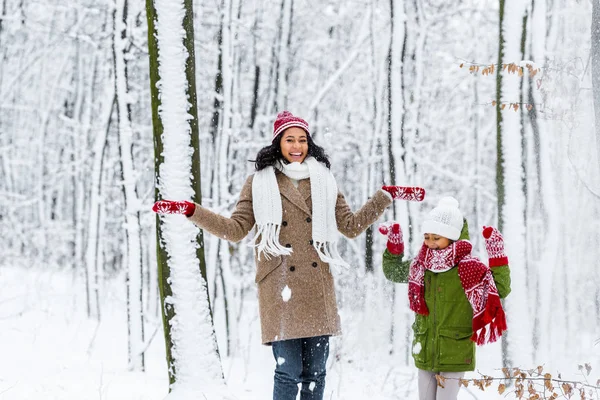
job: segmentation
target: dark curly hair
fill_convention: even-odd
[[[249,160],[255,163],[256,172],[270,166],[274,165],[275,162],[283,157],[281,151],[280,143],[283,132],[282,132],[273,140],[272,144],[264,147],[257,152],[256,160]],[[323,148],[314,143],[310,135],[307,135],[308,151],[308,156],[312,156],[318,161],[324,164],[328,168],[332,167],[328,158],[328,157]]]

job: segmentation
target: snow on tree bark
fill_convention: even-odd
[[[115,0],[113,15],[114,26],[113,39],[116,104],[118,123],[120,161],[125,209],[126,253],[127,270],[126,274],[127,286],[127,307],[129,367],[134,370],[144,370],[144,321],[142,300],[143,296],[143,291],[140,213],[140,203],[137,192],[137,174],[134,167],[133,154],[133,132],[129,102],[128,73],[127,57],[129,45],[127,41],[127,22],[128,0]]]
[[[506,366],[530,365],[532,360],[531,355],[532,342],[531,335],[531,303],[528,292],[525,265],[525,255],[526,234],[525,230],[524,173],[522,159],[522,126],[519,114],[510,110],[503,112],[500,108],[501,102],[518,103],[520,96],[520,77],[516,75],[504,75],[500,66],[497,70],[498,93],[497,108],[497,176],[498,226],[504,236],[511,266],[512,293],[505,301],[506,314],[509,331],[502,337],[503,361]],[[499,66],[503,63],[519,62],[522,55],[520,51],[523,18],[526,4],[519,0],[500,0]]]
[[[591,56],[592,66],[591,70],[592,76],[592,80],[594,105],[596,146],[598,161],[598,168],[600,168],[600,0],[592,0],[591,48]]]
[[[168,364],[171,384],[168,399],[184,399],[204,396],[208,399],[218,399],[229,398],[226,392],[213,326],[207,287],[202,238],[197,227],[185,221],[185,217],[180,215],[168,215],[159,217],[157,225],[159,266],[161,274],[161,292]],[[179,1],[167,0],[147,0],[153,109],[153,120],[157,166],[156,199],[193,199],[199,203],[201,198],[199,177],[198,138],[194,69],[192,0]]]

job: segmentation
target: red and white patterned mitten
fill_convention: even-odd
[[[425,198],[425,189],[418,187],[396,186],[382,186],[382,189],[390,194],[394,200],[396,200],[421,201]]]
[[[386,235],[388,239],[386,246],[389,252],[395,255],[399,255],[404,253],[404,249],[403,236],[400,224],[394,221],[384,223],[380,224],[379,229],[380,233]]]
[[[194,214],[195,208],[195,204],[191,202],[187,201],[181,201],[161,200],[163,201],[158,201],[153,205],[152,209],[155,213],[162,214],[183,214],[189,217]]]
[[[482,234],[484,238],[489,260],[489,267],[495,267],[499,266],[508,265],[508,258],[505,252],[504,245],[504,240],[502,235],[496,228],[492,227],[488,227],[484,226],[483,229]]]

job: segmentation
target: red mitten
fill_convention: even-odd
[[[387,235],[388,240],[386,246],[389,252],[395,255],[399,255],[404,253],[404,247],[402,231],[399,223],[392,221],[390,222],[384,223],[379,226],[379,230],[381,234]]]
[[[153,205],[152,209],[155,213],[162,214],[183,214],[189,217],[194,214],[195,208],[195,204],[191,202],[187,201],[181,201],[161,200],[163,201],[158,201]]]
[[[398,199],[402,200],[415,201],[422,201],[425,196],[425,189],[418,187],[394,186],[382,186],[382,190],[383,190],[391,194],[392,198],[396,200]]]
[[[492,227],[488,227],[484,226],[483,229],[482,234],[484,238],[489,260],[489,266],[494,267],[508,265],[508,258],[505,252],[503,236],[501,234],[496,228]]]

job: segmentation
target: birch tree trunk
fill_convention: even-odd
[[[404,163],[405,149],[405,141],[403,127],[403,122],[405,115],[403,70],[404,66],[404,58],[406,47],[406,22],[405,3],[391,0],[390,4],[391,10],[391,40],[388,61],[389,65],[388,74],[388,132],[387,139],[389,170],[389,185],[396,185],[406,179],[406,167]],[[407,315],[407,297],[405,285],[395,285],[393,289],[393,312],[391,336],[392,351],[403,349],[402,357],[407,366],[409,362],[410,348],[402,343],[408,343],[410,333]],[[408,229],[410,224],[406,202],[393,202],[393,219],[399,221],[402,227],[409,233]]]
[[[144,351],[143,284],[143,268],[141,246],[140,203],[137,192],[136,175],[133,158],[133,133],[129,100],[128,63],[129,44],[127,39],[128,0],[115,0],[113,15],[114,30],[113,41],[116,103],[119,137],[119,148],[125,210],[126,249],[127,271],[126,277],[127,283],[128,347],[130,370],[145,370]]]
[[[188,199],[201,204],[199,146],[194,51],[193,13],[191,0],[147,0],[148,33],[156,170],[156,199]],[[186,395],[213,399],[226,398],[222,370],[214,333],[206,280],[202,232],[180,215],[157,216],[157,235],[159,280],[170,386],[170,396]]]
[[[596,148],[598,156],[599,167],[600,169],[600,0],[592,0],[592,14],[591,37],[592,84],[593,89],[595,124],[596,142]]]
[[[230,198],[231,180],[230,166],[235,163],[231,163],[230,143],[232,132],[233,87],[233,59],[235,31],[233,20],[236,7],[235,0],[222,0],[222,6],[219,51],[219,68],[216,81],[220,83],[221,95],[220,109],[215,109],[215,114],[220,116],[219,121],[213,121],[215,139],[215,156],[216,164],[214,165],[212,185],[212,202],[223,210],[227,208],[227,202]],[[228,250],[228,244],[221,243],[212,248],[221,256],[213,258],[214,263],[209,264],[209,275],[214,282],[214,289],[213,296],[215,298],[220,287],[223,297],[223,311],[224,315],[226,351],[228,355],[230,341],[228,295],[226,279],[229,275],[231,257]],[[213,309],[217,308],[213,302]]]
[[[502,63],[519,62],[521,58],[520,43],[525,4],[518,0],[500,0],[499,17],[499,50],[497,74],[497,154],[496,175],[498,210],[498,228],[503,234],[511,266],[512,293],[504,302],[509,330],[502,338],[503,365],[508,366],[519,366],[530,365],[532,360],[531,356],[532,342],[531,338],[530,303],[527,291],[526,271],[524,267],[526,261],[525,250],[526,237],[525,228],[524,176],[522,155],[523,147],[521,134],[522,126],[519,114],[508,108],[503,112],[501,108],[501,103],[518,103],[520,98],[520,78],[516,75],[503,75]]]
[[[277,64],[275,85],[276,89],[275,108],[276,111],[281,111],[287,108],[288,90],[289,56],[289,50],[291,42],[292,30],[292,20],[293,0],[282,0],[281,9],[281,17],[279,23],[279,30]]]
[[[87,285],[89,293],[88,304],[88,316],[95,314],[99,321],[101,319],[100,298],[100,285],[101,279],[100,275],[102,268],[102,253],[100,247],[100,237],[102,230],[102,219],[100,218],[102,203],[102,177],[104,169],[104,161],[111,118],[116,101],[115,92],[115,86],[109,84],[103,94],[103,99],[105,99],[104,108],[105,113],[99,116],[100,121],[105,121],[106,128],[99,130],[95,138],[92,150],[92,166],[89,199],[89,215],[88,220],[85,262]],[[97,59],[94,67],[97,69],[101,68],[100,63]]]
[[[552,152],[558,145],[553,135],[543,134],[550,130],[551,126],[541,115],[538,110],[543,101],[535,81],[540,77],[532,77],[528,73],[526,100],[534,106],[527,114],[528,129],[531,133],[528,142],[528,153],[531,159],[529,164],[534,173],[530,174],[533,178],[530,184],[528,211],[529,218],[527,228],[528,234],[530,276],[535,276],[535,297],[531,296],[535,307],[532,331],[534,359],[544,354],[550,354],[554,334],[551,324],[558,315],[552,308],[552,280],[560,258],[559,251],[560,247],[557,216],[561,214],[557,201],[559,197],[556,189],[555,176],[552,172],[557,162],[552,159]],[[543,0],[532,0],[529,14],[528,53],[525,58],[533,61],[538,65],[547,62],[547,2]],[[537,239],[542,236],[547,237],[542,247]]]

